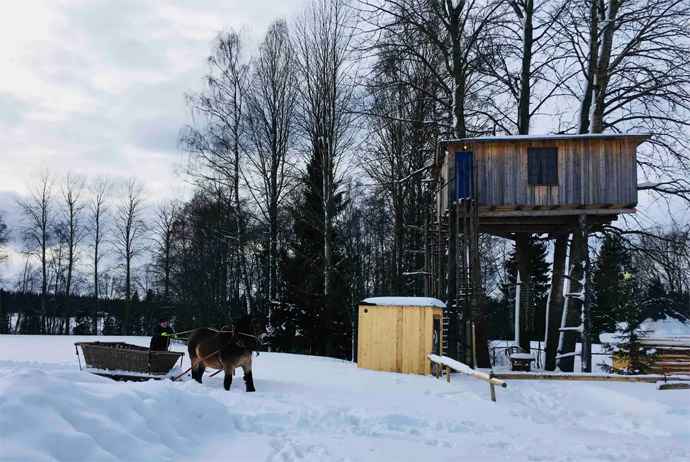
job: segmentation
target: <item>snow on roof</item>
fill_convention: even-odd
[[[681,343],[687,343],[690,336],[690,323],[685,323],[679,320],[672,318],[666,318],[656,321],[649,319],[645,320],[641,325],[641,329],[648,332],[646,337],[650,339],[667,339],[676,340]],[[617,333],[601,333],[599,337],[601,343],[617,344],[620,340]],[[618,323],[619,328],[623,328],[627,325],[624,323]]]
[[[402,297],[391,296],[387,297],[374,297],[363,300],[362,304],[368,305],[391,306],[419,306],[438,307],[445,308],[446,306],[443,302],[437,299],[426,297]]]
[[[547,139],[551,140],[582,139],[605,138],[619,138],[634,137],[647,139],[651,137],[650,133],[600,133],[596,134],[553,134],[531,135],[515,135],[493,136],[473,138],[450,139],[441,141],[441,145],[456,142],[481,142],[504,141],[515,141],[538,140]]]

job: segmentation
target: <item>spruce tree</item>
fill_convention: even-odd
[[[327,354],[327,343],[332,342],[332,356],[349,358],[351,353],[351,324],[348,313],[349,288],[345,281],[346,274],[336,270],[333,282],[333,293],[327,302],[324,293],[324,266],[325,262],[323,241],[324,219],[323,201],[321,200],[322,170],[319,166],[319,156],[312,155],[302,182],[297,200],[291,210],[292,231],[287,250],[281,260],[281,270],[285,303],[274,307],[271,318],[277,348],[306,353],[323,355]],[[335,226],[332,231],[334,266],[339,269],[348,267],[343,257],[343,239],[339,228]],[[335,197],[336,217],[343,210],[344,204],[342,192]]]
[[[650,331],[642,329],[642,323],[645,319],[644,302],[639,299],[639,288],[633,278],[625,278],[617,287],[616,297],[611,306],[621,320],[617,325],[615,343],[604,348],[604,351],[613,355],[614,359],[620,360],[623,366],[615,367],[604,364],[599,364],[604,372],[626,375],[650,374],[653,367],[659,356],[655,349],[643,342]]]
[[[528,326],[527,331],[531,340],[543,340],[545,332],[546,303],[548,295],[550,265],[547,260],[547,246],[545,242],[539,239],[535,235],[531,235],[529,240],[530,250],[530,263],[531,273],[529,283],[523,286],[520,290],[529,290],[531,294],[531,303],[524,319]],[[509,313],[512,320],[514,320],[514,310],[516,293],[517,273],[517,253],[514,247],[504,263],[508,282],[502,287],[503,299],[501,304],[491,304]],[[496,318],[505,318],[505,315],[500,315]]]
[[[594,264],[592,278],[594,302],[592,308],[592,334],[596,339],[601,332],[613,332],[616,328],[616,322],[625,320],[619,310],[628,303],[628,281],[632,279],[636,273],[629,250],[625,248],[622,240],[617,236],[606,235]]]

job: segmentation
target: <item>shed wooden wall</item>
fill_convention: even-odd
[[[537,206],[560,205],[625,205],[637,203],[637,180],[636,149],[640,139],[620,137],[622,138],[544,139],[508,141],[467,142],[463,145],[452,143],[448,145],[446,159],[442,170],[445,174],[453,163],[455,151],[469,150],[474,152],[477,169],[476,176],[479,206]],[[558,148],[558,186],[528,186],[528,148]],[[442,207],[448,204],[437,204]]]
[[[399,306],[376,306],[364,305],[359,307],[358,352],[358,367],[381,371],[421,374],[425,375],[431,373],[431,364],[427,356],[432,353],[433,343],[433,322],[434,316],[438,316],[442,323],[443,308],[429,307]],[[443,344],[442,337],[439,344]]]

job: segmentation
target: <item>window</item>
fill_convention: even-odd
[[[557,166],[557,148],[528,148],[528,159],[529,185],[558,185]]]

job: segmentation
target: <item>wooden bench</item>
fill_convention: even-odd
[[[524,353],[518,346],[512,346],[506,349],[505,353],[508,357],[511,363],[511,371],[518,371],[531,372],[531,362],[535,360],[535,358],[532,354],[528,353]]]

